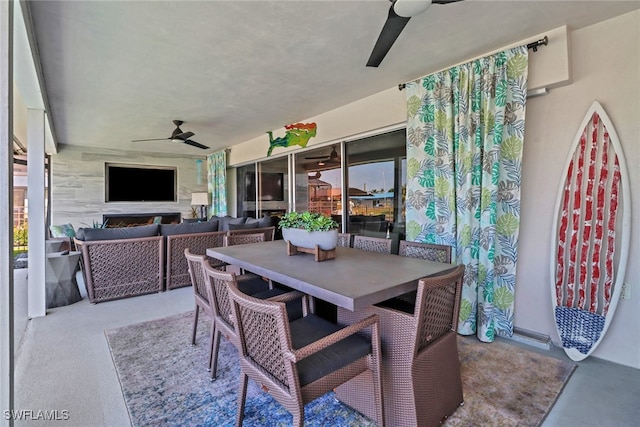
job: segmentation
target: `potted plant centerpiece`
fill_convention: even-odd
[[[322,214],[307,211],[302,213],[294,212],[290,212],[282,216],[278,225],[282,231],[283,239],[299,248],[314,249],[317,247],[324,251],[334,250],[337,246],[338,232],[338,223],[331,218]]]

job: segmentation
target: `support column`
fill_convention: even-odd
[[[14,341],[13,250],[13,94],[13,1],[0,1],[0,416],[0,427],[13,426],[13,420],[4,416],[5,411],[10,411],[14,409]]]
[[[28,301],[28,314],[30,318],[44,316],[46,311],[45,265],[46,261],[45,246],[45,230],[46,224],[45,217],[46,213],[45,206],[45,114],[43,109],[27,109],[27,153],[28,175],[27,181],[28,187]]]

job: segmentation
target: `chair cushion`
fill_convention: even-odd
[[[246,222],[248,223],[241,223],[237,224],[233,223],[228,223],[228,230],[250,229],[258,228],[259,223],[258,222],[254,222],[250,223]]]
[[[112,240],[138,238],[153,237],[158,235],[158,230],[159,226],[155,223],[150,225],[118,228],[83,228],[83,236],[85,241]]]
[[[160,234],[164,236],[170,235],[187,234],[199,233],[212,232],[217,231],[217,222],[197,222],[195,223],[167,224],[160,225]]]
[[[238,285],[238,289],[245,294],[259,298],[263,297],[257,296],[264,292],[269,290],[269,283],[263,279],[259,276],[249,273],[250,274],[243,274],[236,277]]]
[[[371,353],[372,349],[370,341],[358,335],[352,335],[343,340],[299,361],[297,365],[301,386],[309,384],[316,380],[352,363],[361,358]],[[341,329],[341,327],[315,315],[310,314],[303,318],[290,322],[290,328],[293,348],[298,349]]]
[[[291,321],[302,318],[303,314],[302,305],[302,299],[296,299],[285,303],[287,311],[289,321]],[[274,288],[263,291],[253,295],[252,296],[259,299],[266,299],[287,293],[288,291],[278,288]]]

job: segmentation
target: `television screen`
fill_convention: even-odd
[[[105,202],[176,202],[176,168],[172,167],[152,166],[114,165],[110,164],[106,164],[105,179]]]
[[[284,201],[284,173],[266,172],[260,173],[260,201]],[[245,176],[246,200],[249,201],[256,201],[256,181],[254,172],[247,172]]]

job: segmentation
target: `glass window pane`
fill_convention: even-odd
[[[341,148],[336,145],[306,151],[295,156],[297,188],[296,199],[296,211],[303,211],[308,210],[334,216],[337,220],[341,217],[342,203],[342,186],[340,160],[339,153]]]
[[[349,191],[349,219],[347,231],[353,234],[370,234],[403,231],[405,219],[404,212],[403,191],[407,175],[402,165],[406,163],[405,130],[400,130],[347,143],[346,148],[347,156]]]
[[[238,167],[237,172],[238,215],[257,218],[261,217],[265,214],[274,215],[280,215],[288,211],[289,190],[288,185],[288,156],[261,162],[254,164]]]
[[[289,207],[288,196],[289,191],[288,184],[288,156],[278,158],[258,163],[258,170],[259,180],[257,180],[258,188],[258,217],[262,217],[264,214],[275,215],[281,215],[287,212]]]

